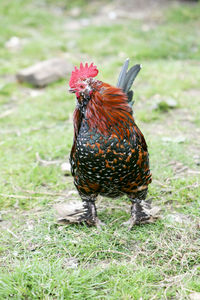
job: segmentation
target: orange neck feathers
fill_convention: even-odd
[[[127,101],[127,96],[123,93],[121,89],[102,83],[102,85],[97,87],[99,89],[93,92],[87,106],[86,111],[86,117],[89,128],[94,128],[102,134],[108,136],[115,133],[118,137],[122,138],[126,135],[130,135],[131,129],[134,123],[134,120],[132,114],[132,110]]]

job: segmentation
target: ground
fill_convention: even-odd
[[[0,299],[200,299],[200,285],[200,214],[199,210],[200,198],[200,108],[199,104],[200,94],[200,43],[200,3],[193,1],[96,1],[60,1],[1,0],[0,39],[1,68],[0,73],[0,135],[0,162],[1,166],[0,187]],[[68,160],[73,135],[72,114],[75,104],[74,97],[67,92],[69,77],[42,89],[38,89],[26,84],[18,83],[15,78],[17,71],[38,61],[53,57],[64,57],[74,64],[84,61],[94,61],[99,68],[99,78],[109,83],[115,84],[119,70],[126,57],[130,58],[132,64],[141,63],[143,67],[134,85],[135,95],[134,109],[136,121],[146,138],[149,148],[153,180],[148,193],[154,204],[161,207],[161,219],[154,224],[137,226],[130,232],[120,224],[128,219],[130,206],[126,198],[114,200],[102,198],[98,201],[100,219],[107,224],[102,230],[75,225],[65,226],[57,224],[53,205],[78,198],[71,176],[62,170],[61,165]],[[175,108],[170,108],[166,103],[170,99],[176,102]],[[9,43],[10,37],[17,37],[17,43]]]

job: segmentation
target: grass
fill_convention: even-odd
[[[199,250],[200,244],[199,221],[200,187],[199,152],[200,76],[199,69],[200,49],[199,45],[200,5],[177,4],[166,7],[160,17],[146,20],[147,30],[143,26],[143,20],[120,19],[115,22],[102,20],[103,25],[95,24],[95,17],[91,12],[99,14],[98,4],[89,4],[85,1],[76,1],[72,4],[66,1],[10,1],[2,0],[0,8],[0,54],[1,58],[0,83],[0,163],[1,167],[0,186],[0,203],[2,218],[0,236],[0,299],[189,299],[192,292],[200,293],[200,261]],[[19,70],[40,60],[64,55],[75,64],[83,60],[94,61],[100,68],[99,79],[115,84],[121,64],[128,55],[133,63],[143,63],[143,68],[135,84],[135,102],[134,107],[136,119],[148,142],[153,176],[153,181],[149,190],[149,196],[154,198],[154,202],[162,208],[162,218],[154,224],[136,227],[130,233],[120,224],[129,218],[129,202],[124,198],[115,200],[105,199],[98,202],[100,218],[107,224],[101,231],[83,226],[62,226],[56,224],[54,213],[53,204],[78,198],[71,176],[64,176],[59,164],[44,166],[37,159],[37,152],[43,160],[51,160],[68,161],[73,135],[72,114],[75,104],[74,97],[67,93],[66,84],[69,78],[50,85],[44,89],[36,90],[31,86],[16,82],[13,76]],[[82,28],[70,30],[71,12],[72,6],[80,6],[80,15],[74,19],[87,18],[94,23]],[[175,98],[178,104],[177,108],[170,110],[151,110],[156,97],[162,99]],[[14,35],[22,40],[21,48],[12,50],[5,47],[5,43]]]

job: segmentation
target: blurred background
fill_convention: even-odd
[[[5,276],[2,300],[16,292],[20,299],[35,299],[35,294],[44,299],[87,299],[80,287],[80,298],[75,298],[77,288],[71,298],[66,298],[60,294],[62,289],[55,286],[54,298],[48,298],[48,289],[42,288],[53,282],[48,278],[53,278],[60,282],[60,275],[65,282],[68,274],[63,273],[63,260],[59,265],[52,265],[56,256],[54,249],[59,252],[60,257],[83,254],[81,258],[86,265],[94,256],[97,261],[123,258],[114,252],[108,256],[95,254],[102,243],[103,250],[108,249],[125,252],[130,256],[137,245],[143,259],[128,273],[123,269],[124,278],[128,278],[134,268],[140,273],[140,265],[147,264],[154,274],[148,279],[153,282],[158,273],[162,282],[150,291],[148,286],[143,287],[143,280],[148,273],[146,269],[137,279],[141,284],[136,298],[127,292],[117,294],[117,287],[113,299],[143,299],[141,289],[147,292],[146,299],[190,299],[184,296],[189,290],[200,291],[197,281],[198,269],[192,269],[194,264],[198,262],[197,255],[199,251],[197,237],[199,227],[190,222],[190,218],[199,223],[200,167],[200,7],[200,1],[146,0],[104,0],[100,1],[74,0],[0,0],[0,7],[0,225],[3,229],[2,246],[1,250],[3,261],[2,266],[8,266],[15,269],[20,260],[25,259],[25,274],[32,274],[34,279],[30,288],[30,278],[25,276],[26,288],[20,290],[24,283],[19,280],[21,273],[20,268],[10,282]],[[163,208],[163,214],[166,218],[153,227],[148,226],[135,229],[136,243],[134,236],[124,231],[119,224],[129,216],[129,203],[120,199],[107,201],[103,200],[99,203],[101,218],[107,224],[112,224],[110,232],[104,231],[102,235],[89,235],[91,229],[83,228],[69,228],[66,235],[53,226],[54,220],[53,204],[73,199],[78,199],[70,174],[68,160],[73,138],[73,126],[72,119],[75,102],[74,96],[68,93],[68,83],[73,66],[85,62],[94,62],[99,70],[98,79],[115,85],[122,64],[128,56],[132,65],[140,62],[143,67],[134,84],[134,112],[136,121],[148,142],[153,179],[148,196]],[[43,258],[44,268],[49,275],[44,280],[44,285],[40,285],[41,281],[35,274],[43,274],[43,269],[37,270],[39,256]],[[177,288],[176,276],[180,272],[190,274],[186,292],[184,277],[179,277],[182,286]],[[163,286],[164,278],[172,273],[174,277],[169,285]],[[121,280],[117,279],[118,269],[113,269],[113,275],[120,286]],[[38,79],[34,78],[35,66],[39,62]],[[90,299],[94,299],[95,288],[86,291],[92,295]],[[71,241],[77,240],[82,242],[76,245],[66,240],[70,236]],[[153,256],[161,271],[155,270]],[[44,65],[39,63],[47,60],[55,63]],[[101,278],[98,282],[109,282],[110,278]],[[119,234],[114,236],[112,230],[116,227]],[[166,289],[165,295],[160,293],[159,289]],[[152,245],[152,249],[146,242],[147,238]],[[86,276],[83,286],[89,282]],[[183,227],[184,219],[189,226]],[[48,269],[50,264],[52,268],[52,274]],[[177,263],[182,256],[181,264]],[[16,282],[16,290],[12,280]]]

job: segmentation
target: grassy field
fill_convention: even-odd
[[[181,3],[162,6],[148,15],[143,15],[139,18],[132,16],[115,18],[115,15],[106,16],[105,11],[114,7],[113,2],[59,1],[1,0],[0,7],[0,137],[0,274],[0,299],[168,299],[200,299],[200,92],[200,3],[192,4]],[[94,61],[100,69],[99,78],[115,85],[120,67],[126,57],[130,57],[132,63],[142,63],[143,68],[135,83],[135,99],[134,110],[137,123],[143,132],[148,142],[153,180],[149,190],[149,197],[153,197],[155,204],[161,207],[161,219],[154,224],[137,226],[130,232],[120,224],[129,218],[130,205],[126,198],[112,200],[103,198],[98,201],[99,216],[106,225],[101,231],[85,226],[63,226],[57,224],[53,205],[78,198],[71,175],[66,176],[61,169],[61,163],[68,160],[73,134],[72,115],[75,104],[74,96],[68,93],[68,78],[38,90],[27,84],[21,84],[16,81],[14,75],[21,69],[44,59],[54,57],[64,57],[75,65],[83,61]],[[19,37],[19,47],[10,48],[6,43],[13,36]],[[173,99],[177,104],[174,110],[167,106],[165,101]],[[51,165],[41,164],[37,152],[42,160],[59,162]],[[121,12],[127,8],[122,5]]]

